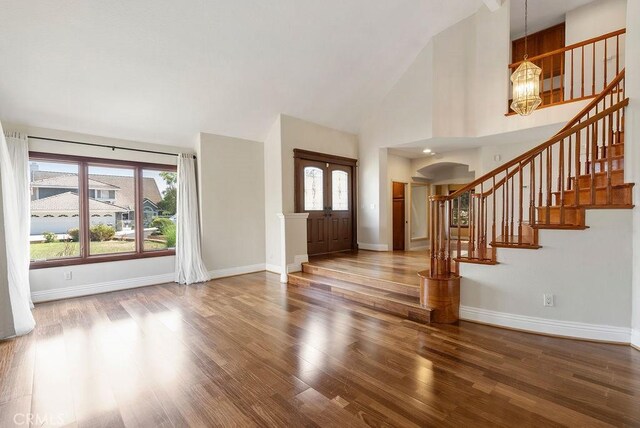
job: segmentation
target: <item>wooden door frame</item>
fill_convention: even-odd
[[[307,160],[338,164],[351,167],[352,171],[351,176],[351,186],[352,190],[350,203],[352,208],[352,246],[351,250],[358,250],[357,235],[357,197],[358,189],[357,185],[358,167],[358,160],[350,158],[329,154],[316,152],[300,149],[293,149],[294,155],[294,205],[296,213],[304,213],[304,199],[300,197],[302,183],[300,183],[298,171],[299,171],[301,160]]]

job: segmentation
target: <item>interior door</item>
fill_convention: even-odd
[[[307,250],[309,255],[314,255],[355,249],[355,160],[341,158],[334,162],[332,156],[296,150],[296,170],[295,174],[296,200],[296,211],[309,213],[307,224]],[[309,159],[299,156],[300,151],[313,159]]]
[[[406,221],[405,216],[405,184],[398,182],[392,182],[393,208],[392,212],[393,218],[392,220],[393,224],[393,250],[405,250],[405,225]]]

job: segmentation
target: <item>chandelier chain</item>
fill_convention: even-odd
[[[525,41],[524,39],[525,49],[524,59],[525,61],[528,57],[528,47],[527,43],[528,29],[528,0],[525,0]]]

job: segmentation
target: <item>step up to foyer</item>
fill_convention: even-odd
[[[410,320],[422,323],[432,322],[432,309],[420,305],[420,285],[418,272],[427,268],[425,254],[421,252],[402,252],[386,253],[359,251],[311,258],[308,263],[304,263],[302,272],[289,273],[287,282],[291,285],[319,292],[328,297],[335,297]]]

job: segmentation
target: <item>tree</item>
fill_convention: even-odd
[[[158,204],[158,208],[163,211],[165,215],[173,215],[176,213],[177,199],[177,190],[176,186],[177,182],[177,174],[174,172],[163,172],[158,173],[164,180],[167,186],[163,193],[163,198]]]

